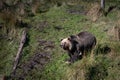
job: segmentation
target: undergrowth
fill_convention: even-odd
[[[32,27],[28,29],[28,34],[27,39],[28,37],[28,42],[24,48],[23,50],[23,54],[22,59],[20,63],[21,63],[27,60],[36,50],[38,46],[38,41],[39,39],[50,40],[55,42],[55,46],[52,52],[52,57],[50,63],[46,65],[46,66],[42,72],[38,71],[33,71],[33,74],[32,73],[30,77],[29,75],[25,78],[28,80],[32,80],[32,76],[34,76],[34,80],[119,80],[120,78],[120,52],[119,48],[120,43],[118,42],[110,41],[108,37],[107,32],[104,30],[109,28],[111,23],[114,25],[114,21],[111,20],[116,20],[118,19],[117,15],[119,14],[110,12],[107,17],[101,17],[98,21],[94,22],[92,22],[88,19],[86,15],[80,14],[71,14],[65,10],[68,7],[64,6],[58,7],[55,6],[49,10],[48,12],[40,14],[37,14],[36,16],[28,18],[28,22],[32,25]],[[60,39],[63,38],[70,36],[70,35],[78,33],[82,31],[88,31],[95,35],[97,39],[97,44],[92,57],[90,54],[88,55],[84,58],[70,65],[66,64],[65,61],[68,57],[67,52],[66,52],[60,48]],[[2,40],[1,38],[0,45],[0,55],[0,75],[9,75],[12,69],[13,61],[18,48],[22,29],[19,30],[18,33],[17,39],[9,40],[10,39]],[[104,50],[106,46],[108,47],[110,51],[106,51],[106,53]],[[43,22],[45,22],[45,24],[39,24]],[[42,29],[41,31],[41,27],[45,27]],[[120,13],[119,10],[118,13]]]

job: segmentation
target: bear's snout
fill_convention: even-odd
[[[65,44],[62,44],[59,46],[65,50],[69,49],[67,48],[69,47],[65,46]]]

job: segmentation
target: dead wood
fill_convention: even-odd
[[[20,60],[20,58],[22,54],[22,50],[24,45],[26,41],[26,30],[24,30],[22,34],[22,35],[19,47],[17,54],[14,61],[13,72],[14,73]]]

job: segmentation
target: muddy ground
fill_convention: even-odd
[[[35,53],[36,54],[34,54],[26,61],[24,63],[18,64],[18,66],[14,74],[13,72],[6,80],[25,80],[28,74],[29,75],[33,76],[34,69],[35,70],[36,70],[40,72],[42,72],[43,71],[46,64],[51,61],[51,55],[52,53],[51,52],[54,47],[54,42],[52,41],[48,41],[40,39],[38,42],[39,44],[38,43],[38,48]],[[40,48],[42,49],[39,49]]]

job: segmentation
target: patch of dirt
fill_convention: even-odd
[[[92,8],[87,12],[87,16],[93,21],[97,21],[98,18],[102,15],[101,10],[100,4],[96,3],[95,2],[92,6]]]
[[[85,8],[84,10],[84,6],[78,5],[73,5],[75,6],[71,6],[71,7],[67,9],[67,12],[71,14],[78,14],[85,15],[86,13]]]
[[[87,13],[85,12],[80,10],[76,10],[73,9],[66,11],[71,14],[83,14],[83,15]]]
[[[54,29],[59,31],[63,29],[65,29],[61,26],[54,26]]]
[[[51,52],[54,47],[54,42],[52,41],[48,41],[39,39],[41,40],[38,41],[39,45],[38,43],[38,49],[34,52],[36,53],[32,55],[28,60],[23,63],[19,64],[17,70],[16,68],[16,72],[10,76],[7,80],[12,80],[10,79],[15,80],[25,80],[28,75],[30,76],[31,75],[35,76],[34,75],[33,73],[34,71],[39,72],[37,71],[42,72],[43,71],[46,64],[50,62],[51,58]],[[39,49],[40,48],[42,49]]]
[[[48,41],[39,39],[41,40],[37,41],[39,42],[39,46],[42,46],[39,48],[43,49],[41,50],[46,52],[47,50],[47,52],[51,51],[54,47],[55,46],[53,41]]]

